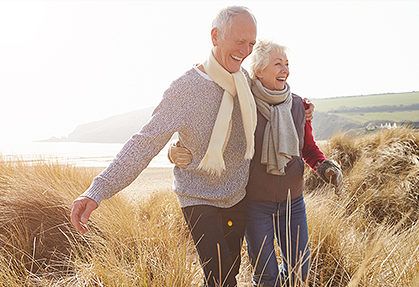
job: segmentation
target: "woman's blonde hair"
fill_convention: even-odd
[[[256,74],[264,69],[268,66],[271,52],[276,51],[282,54],[286,54],[286,47],[280,45],[268,40],[259,40],[253,48],[253,52],[250,56],[250,69],[249,74],[252,79],[257,79]]]

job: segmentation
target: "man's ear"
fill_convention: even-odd
[[[213,46],[217,46],[218,44],[218,42],[220,34],[218,28],[214,27],[213,29],[212,27],[211,34],[211,38],[213,45]]]

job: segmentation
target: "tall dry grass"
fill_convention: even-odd
[[[90,224],[91,231],[85,236],[80,236],[68,222],[69,207],[73,199],[88,187],[94,175],[92,170],[43,163],[28,165],[21,162],[10,162],[0,161],[0,286],[197,286],[201,281],[202,274],[194,248],[173,193],[159,192],[141,201],[133,201],[118,195],[102,204],[92,217]],[[343,166],[345,178],[343,190],[337,195],[330,186],[324,184],[310,172],[306,173],[307,191],[306,199],[312,255],[312,262],[308,282],[295,284],[299,286],[373,286],[419,286],[419,228],[418,224],[419,188],[419,132],[410,129],[403,128],[381,132],[360,138],[334,137],[323,149]],[[239,281],[241,286],[250,286],[251,268],[243,247],[243,260]]]
[[[345,180],[343,189],[337,195],[313,173],[306,173],[307,193],[307,205],[312,248],[314,248],[313,265],[317,267],[310,278],[328,286],[419,286],[418,276],[419,272],[419,228],[418,224],[419,208],[419,132],[408,128],[392,129],[357,138],[342,135],[332,138],[323,148],[327,155],[339,162],[343,168]]]
[[[0,277],[2,286],[190,286],[199,272],[199,264],[189,258],[193,252],[193,244],[189,239],[174,194],[158,193],[143,202],[134,203],[121,196],[117,196],[111,200],[104,202],[92,218],[88,235],[80,236],[69,223],[69,208],[73,199],[88,187],[94,175],[91,170],[51,164],[26,165],[22,163],[0,162]]]

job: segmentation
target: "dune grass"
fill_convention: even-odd
[[[175,195],[170,192],[157,192],[145,199],[134,201],[119,194],[104,202],[91,218],[89,234],[80,236],[69,223],[69,207],[73,199],[88,187],[94,175],[92,170],[45,163],[34,164],[0,161],[0,286],[200,286],[202,273],[193,243],[187,231]],[[343,189],[339,192],[322,182],[312,172],[306,171],[306,199],[312,259],[308,282],[304,284],[300,282],[297,286],[339,287],[348,286],[419,286],[419,132],[402,127],[358,138],[339,136],[333,138],[324,147],[325,152],[342,165],[345,177]],[[244,247],[239,286],[250,286],[251,268]]]

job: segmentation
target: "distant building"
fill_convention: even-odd
[[[388,122],[384,123],[380,123],[380,125],[379,126],[374,123],[368,123],[368,124],[365,128],[366,131],[374,131],[378,129],[394,129],[398,127],[396,122],[390,123],[392,122]]]
[[[379,128],[382,129],[393,129],[397,128],[397,125],[395,121],[393,124],[389,122],[385,123],[384,125],[381,123]]]

